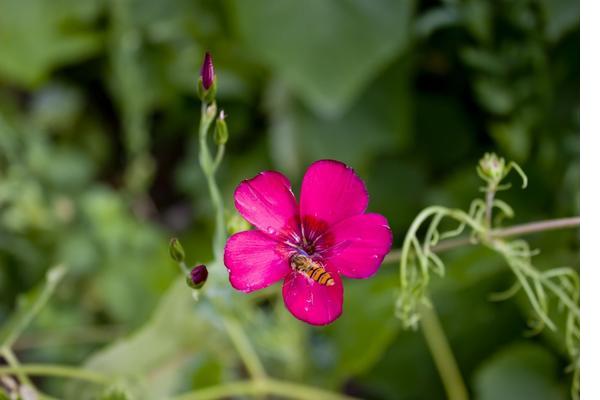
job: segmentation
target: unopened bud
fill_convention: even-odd
[[[190,271],[186,280],[188,285],[189,286],[194,289],[199,289],[204,286],[207,280],[208,276],[208,271],[206,266],[202,264],[199,264]]]
[[[228,138],[228,129],[227,124],[225,120],[225,114],[223,110],[221,110],[218,117],[216,121],[215,137],[214,138],[216,145],[223,145],[227,142]]]
[[[504,159],[498,156],[494,153],[486,153],[483,158],[479,161],[478,170],[481,177],[486,180],[490,180],[496,182],[500,182],[505,175],[505,170],[506,164]]]
[[[201,72],[202,81],[202,85],[205,90],[210,89],[214,82],[214,68],[211,55],[207,52],[205,56]]]
[[[179,263],[184,261],[185,259],[185,252],[182,245],[181,244],[177,238],[172,238],[170,241],[169,246],[169,250],[171,258],[175,261]]]
[[[207,52],[204,59],[200,74],[200,77],[198,83],[198,91],[201,99],[207,103],[211,103],[215,98],[216,94],[217,78],[215,74],[211,55]]]

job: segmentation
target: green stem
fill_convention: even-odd
[[[21,370],[21,366],[16,356],[10,348],[1,348],[0,352],[2,356],[10,367],[15,368],[17,376],[22,383],[27,385],[35,389],[35,387],[27,375]]]
[[[225,150],[225,145],[221,144],[219,146],[218,144],[217,153],[214,162],[214,172],[215,174],[220,165],[223,159]]]
[[[38,376],[59,377],[86,381],[102,385],[111,383],[112,379],[109,377],[93,371],[61,365],[49,364],[21,364],[18,368],[10,366],[0,366],[0,375],[11,374],[17,374],[22,373],[28,375]]]
[[[222,198],[213,174],[207,176],[210,196],[215,210],[216,229],[213,241],[213,252],[215,257],[218,257],[222,252],[225,244],[226,238],[225,220],[224,215],[224,210]]]
[[[487,229],[491,231],[492,225],[492,216],[494,199],[496,192],[496,184],[488,184],[485,195],[485,224]]]
[[[299,384],[270,379],[244,381],[228,383],[207,388],[176,396],[173,400],[205,400],[222,399],[237,396],[256,396],[268,394],[283,398],[303,400],[356,400],[355,398]]]
[[[225,328],[244,364],[248,370],[249,375],[255,380],[263,380],[267,375],[262,364],[249,339],[242,328],[236,320],[225,315],[223,317],[223,321]]]
[[[464,400],[468,399],[468,393],[456,361],[437,315],[433,307],[423,305],[420,310],[422,324],[422,328],[425,339],[433,358],[434,362],[439,373],[447,395],[448,400]]]
[[[203,102],[202,109],[202,114],[199,129],[199,162],[202,169],[207,180],[211,202],[215,211],[216,229],[213,241],[213,249],[214,257],[218,257],[221,253],[225,243],[226,234],[223,201],[215,179],[216,163],[212,156],[208,146],[208,131],[214,120],[216,112],[216,104],[212,103],[209,107]],[[222,157],[217,154],[217,160]]]
[[[10,349],[21,334],[24,331],[34,318],[42,309],[49,300],[58,284],[67,270],[62,266],[58,266],[50,270],[47,275],[47,281],[41,293],[27,311],[15,321],[14,325],[10,327],[4,338],[4,339],[0,345],[0,348],[6,349]]]

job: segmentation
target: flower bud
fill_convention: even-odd
[[[227,142],[228,138],[228,129],[227,125],[225,121],[225,114],[223,110],[221,110],[218,117],[216,121],[216,125],[215,134],[214,140],[217,145],[223,145]]]
[[[477,168],[480,175],[483,179],[495,182],[497,183],[501,181],[505,175],[505,170],[506,164],[504,159],[498,156],[494,153],[486,153],[483,158],[479,162],[479,164]]]
[[[204,59],[200,74],[198,85],[198,91],[201,99],[207,103],[211,103],[215,99],[216,93],[216,77],[212,60],[211,54],[207,52]]]
[[[183,247],[177,238],[172,238],[170,241],[169,246],[169,250],[171,258],[175,261],[179,263],[184,261],[185,259],[185,253]]]
[[[199,264],[192,269],[188,275],[186,281],[189,287],[195,289],[199,289],[204,286],[204,285],[207,280],[208,276],[208,271],[206,266],[202,264]]]
[[[214,82],[214,68],[211,55],[207,52],[205,56],[201,72],[202,84],[203,88],[206,90],[210,89]]]

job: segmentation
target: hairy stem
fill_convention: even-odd
[[[468,399],[468,393],[456,361],[437,315],[433,307],[424,305],[420,309],[423,333],[446,392],[448,400],[464,400]]]
[[[491,239],[531,234],[545,231],[578,227],[580,224],[580,216],[566,218],[538,221],[505,228],[495,229],[491,231]],[[442,252],[474,243],[470,238],[458,238],[454,239],[444,240],[430,249],[435,252]],[[400,261],[402,250],[393,250],[384,258],[384,263],[394,263]]]
[[[305,400],[356,400],[355,398],[299,384],[281,381],[269,378],[269,379],[233,382],[206,388],[180,395],[171,400],[208,400],[228,398],[236,396],[256,396],[270,394],[282,398]]]

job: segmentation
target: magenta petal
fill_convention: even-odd
[[[360,279],[369,277],[376,273],[386,254],[390,251],[392,243],[392,232],[385,217],[378,214],[365,214],[352,217],[344,220],[331,227],[324,237],[329,247],[324,256],[331,268],[336,270],[346,277]]]
[[[326,286],[320,284],[300,273],[294,271],[286,277],[282,290],[284,301],[287,308],[298,319],[313,325],[325,325],[330,323],[337,319],[342,313],[343,295],[343,287],[341,279],[338,274],[330,271],[335,283],[333,286]]]
[[[234,195],[235,206],[243,217],[254,226],[270,236],[287,237],[298,231],[298,217],[297,204],[288,179],[280,173],[272,171],[267,171],[261,173],[249,180],[244,180],[237,188]]]
[[[313,163],[308,169],[303,180],[300,199],[300,211],[302,219],[305,223],[305,229],[307,223],[321,227],[330,225],[352,216],[362,214],[366,209],[368,202],[368,194],[364,183],[351,168],[340,162],[331,160],[323,160]]]
[[[240,291],[249,292],[264,288],[282,279],[291,272],[285,247],[281,244],[259,231],[244,231],[231,236],[226,243],[224,251],[224,264],[228,268],[230,281],[233,287]]]

